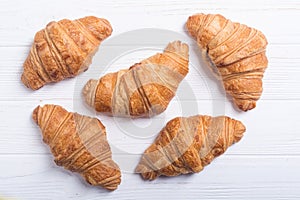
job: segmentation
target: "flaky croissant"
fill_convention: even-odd
[[[159,53],[140,62],[125,70],[121,70],[117,72],[107,74],[98,80],[89,80],[83,90],[83,94],[88,105],[95,108],[96,111],[103,112],[116,116],[127,117],[148,117],[162,113],[167,107],[169,103],[174,96],[178,86],[188,72],[189,55],[188,54],[188,45],[185,44],[178,41],[168,44],[163,53]]]
[[[262,82],[263,74],[268,64],[268,61],[265,53],[267,44],[266,37],[260,31],[242,24],[233,22],[218,14],[214,15],[215,14],[197,14],[189,17],[186,25],[188,30],[192,37],[196,39],[198,44],[203,51],[204,56],[217,74],[223,81],[224,88],[233,98],[234,103],[238,106],[238,108],[244,111],[250,110],[256,107],[256,102],[260,97],[262,93]]]
[[[199,172],[216,157],[224,153],[229,146],[241,139],[245,131],[245,127],[241,122],[225,116],[215,117],[196,115],[198,116],[186,117],[178,117],[173,119],[167,123],[153,143],[144,153],[136,169],[136,172],[141,174],[144,179],[152,180],[162,175],[165,176],[176,176],[181,174],[194,173]]]
[[[66,169],[71,171],[80,173],[85,180],[92,185],[101,186],[109,190],[115,190],[120,183],[121,174],[118,166],[112,159],[110,147],[107,141],[105,128],[98,119],[85,116],[75,113],[68,112],[60,106],[54,105],[46,105],[42,107],[38,106],[33,112],[33,119],[39,126],[42,132],[44,142],[49,145],[51,151],[54,157],[54,160],[57,165],[62,166]]]
[[[24,85],[34,90],[36,90],[48,83],[60,81],[67,78],[73,77],[86,70],[90,64],[93,56],[97,50],[101,41],[111,35],[112,29],[110,23],[105,19],[90,16],[76,20],[72,20],[64,19],[57,22],[51,22],[43,29],[36,33],[32,47],[28,56],[23,65],[24,69],[21,79]]]

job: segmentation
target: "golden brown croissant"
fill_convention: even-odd
[[[109,190],[115,190],[120,183],[121,174],[118,166],[112,159],[110,147],[107,141],[105,128],[98,119],[85,116],[75,113],[68,112],[60,106],[54,105],[46,105],[42,107],[38,106],[33,112],[33,119],[39,126],[42,132],[44,142],[48,144],[54,157],[54,160],[57,165],[62,166],[66,169],[71,171],[80,173],[85,180],[92,185],[101,186]]]
[[[267,58],[265,54],[267,43],[266,37],[259,31],[242,24],[233,22],[218,14],[215,15],[211,14],[197,14],[190,17],[189,18],[186,25],[189,32],[197,41],[202,50],[204,55],[207,59],[214,70],[223,81],[224,88],[233,98],[234,103],[242,110],[245,111],[255,108],[256,102],[260,97],[262,93],[262,82],[263,74],[267,66],[268,62]]]
[[[111,35],[112,29],[110,23],[105,19],[90,16],[76,20],[72,20],[64,19],[57,22],[51,22],[43,29],[36,33],[33,44],[31,48],[30,53],[24,63],[24,71],[21,78],[22,82],[28,87],[34,90],[36,90],[48,83],[53,82],[57,82],[67,78],[73,77],[86,70],[90,64],[93,56],[97,50],[101,41]]]
[[[140,62],[125,70],[121,70],[117,72],[108,74],[97,80],[89,80],[83,89],[83,93],[88,104],[99,112],[104,112],[115,116],[130,117],[148,117],[162,113],[167,107],[169,103],[174,96],[178,86],[188,72],[188,64],[189,60],[188,49],[188,45],[185,44],[178,41],[168,44],[163,53],[159,53]]]
[[[229,146],[241,139],[245,131],[245,127],[241,122],[225,116],[214,117],[197,115],[198,116],[186,117],[178,117],[173,119],[167,123],[153,143],[144,153],[136,169],[136,172],[141,174],[144,179],[152,180],[161,175],[168,176],[176,176],[181,174],[194,173],[199,172],[216,157],[224,153]]]

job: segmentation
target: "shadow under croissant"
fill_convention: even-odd
[[[63,175],[67,176],[72,179],[72,183],[74,184],[74,182],[81,186],[79,187],[84,187],[84,189],[85,191],[90,190],[92,190],[96,192],[97,193],[101,193],[101,194],[105,193],[109,193],[114,191],[116,190],[108,190],[100,186],[96,186],[96,187],[85,181],[85,180],[80,174],[71,172],[71,171],[66,170],[62,167],[56,165],[54,161],[53,163],[53,156],[49,159],[52,159],[52,162],[51,167],[60,173],[65,174]]]

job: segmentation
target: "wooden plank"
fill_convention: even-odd
[[[276,101],[260,100],[255,110],[244,113],[234,110],[230,102],[215,102],[202,100],[197,102],[184,101],[180,105],[178,102],[172,101],[165,113],[152,119],[123,120],[118,118],[112,118],[107,116],[97,115],[106,127],[109,141],[116,149],[117,154],[124,152],[142,153],[150,144],[167,121],[177,116],[189,116],[199,114],[206,114],[215,116],[220,115],[227,115],[242,121],[247,126],[247,131],[243,140],[227,151],[229,155],[300,155],[300,151],[299,147],[300,137],[298,133],[300,132],[299,126],[295,126],[295,121],[298,117],[300,106],[299,101],[289,101],[285,100],[283,103],[294,109],[288,109],[284,106],[279,106],[282,101]],[[50,152],[42,142],[39,130],[31,118],[32,110],[39,104],[52,103],[61,105],[71,111],[75,111],[95,117],[94,113],[82,107],[74,107],[73,102],[68,100],[53,99],[41,102],[37,101],[25,101],[21,103],[14,102],[6,102],[1,104],[0,112],[3,117],[0,127],[1,138],[0,139],[0,154],[47,154]],[[143,127],[148,129],[144,131]]]
[[[72,12],[61,12],[57,5],[63,8],[70,6],[70,2],[66,1],[62,2],[57,0],[49,2],[33,2],[30,4],[23,4],[21,0],[11,2],[7,0],[1,2],[1,8],[2,18],[1,16],[0,46],[22,46],[31,44],[33,38],[35,33],[46,25],[49,21],[58,20],[64,18],[76,18],[88,15],[95,15],[100,17],[104,17],[110,20],[114,28],[114,35],[127,31],[142,28],[160,28],[169,29],[178,32],[184,32],[183,27],[188,16],[198,12],[213,13],[220,13],[235,21],[239,21],[260,29],[268,36],[268,38],[276,43],[288,43],[292,44],[296,42],[299,44],[300,38],[299,39],[300,27],[287,22],[300,18],[299,3],[294,1],[275,1],[263,2],[257,0],[253,2],[242,2],[228,1],[224,2],[216,1],[204,1],[200,3],[195,3],[192,1],[172,1],[163,4],[159,1],[155,1],[150,3],[131,1],[129,4],[128,1],[121,2],[95,1],[88,3],[80,1],[72,2]],[[44,12],[40,7],[46,7],[52,12]],[[274,31],[273,26],[281,27]],[[9,21],[9,23],[4,22]]]
[[[48,85],[41,89],[35,92],[26,89],[20,80],[22,69],[22,64],[27,55],[28,47],[12,47],[8,48],[0,48],[0,54],[4,57],[0,62],[1,67],[0,70],[0,90],[1,92],[0,101],[7,101],[14,100],[19,101],[41,99],[39,100],[55,98],[70,99],[76,94],[80,93],[82,88],[87,80],[92,77],[97,78],[104,74],[122,69],[127,68],[133,64],[150,56],[160,50],[156,50],[151,53],[142,50],[136,53],[132,53],[119,58],[106,70],[106,66],[100,67],[96,64],[92,64],[89,70],[75,79],[71,79],[65,80],[57,84]],[[264,79],[264,91],[261,99],[272,100],[287,99],[292,100],[296,100],[300,99],[300,79],[298,78],[300,74],[299,65],[300,58],[298,53],[299,45],[270,45],[268,48],[269,66],[266,71]],[[222,99],[224,96],[222,87],[220,82],[214,78],[205,63],[199,63],[200,58],[197,47],[191,47],[190,54],[190,71],[188,75],[184,80],[185,86],[180,86],[178,93],[184,93],[187,86],[190,87],[195,94],[197,94],[197,99]],[[103,45],[102,50],[113,48]],[[98,56],[96,56],[94,62],[99,64]],[[97,55],[101,55],[101,48],[100,50]],[[191,100],[188,95],[185,99]],[[126,45],[120,47],[125,49]],[[112,47],[115,49],[119,47]]]
[[[293,0],[262,1],[258,0],[245,1],[229,0],[224,1],[212,0],[204,0],[197,2],[190,0],[177,0],[163,1],[159,0],[145,1],[126,0],[122,1],[70,0],[62,1],[57,0],[43,1],[1,0],[0,5],[0,122],[0,198],[11,197],[19,199],[181,199],[299,199],[300,177],[298,172],[300,165],[300,142],[298,121],[300,106],[300,73],[299,69],[300,27],[296,23],[300,16],[300,2]],[[73,110],[94,116],[93,112],[83,107],[80,92],[86,78],[99,73],[96,68],[92,68],[77,78],[64,81],[58,84],[46,86],[41,90],[33,92],[25,88],[20,81],[23,62],[27,55],[35,33],[50,21],[65,18],[73,19],[89,15],[104,17],[110,21],[114,30],[111,39],[128,31],[144,28],[154,28],[167,29],[183,35],[191,41],[184,27],[187,17],[198,12],[223,14],[234,21],[238,21],[257,28],[264,32],[269,42],[267,52],[270,64],[265,74],[263,95],[255,110],[245,113],[237,111],[225,96],[220,86],[204,66],[198,69],[201,75],[192,70],[178,90],[179,97],[174,98],[165,113],[153,119],[124,121],[103,116],[98,116],[106,126],[114,158],[124,170],[122,174],[122,183],[117,191],[110,193],[104,190],[90,186],[77,176],[55,166],[48,148],[43,144],[38,128],[31,119],[31,112],[36,105],[47,103],[60,104],[69,110]],[[139,158],[139,154],[150,144],[161,127],[171,118],[181,115],[192,115],[197,113],[215,115],[225,114],[240,120],[248,127],[243,140],[232,147],[221,157],[217,159],[200,174],[168,178],[161,178],[152,182],[144,181],[137,175],[126,172],[126,159]],[[153,53],[143,52],[122,57],[106,72],[126,68]],[[118,50],[140,42],[134,40],[118,44]],[[141,131],[141,137],[136,137],[140,127],[146,127],[148,131]],[[192,94],[186,91],[191,87],[196,98],[196,103]],[[193,50],[198,48],[191,45]],[[128,126],[135,128],[128,130]]]
[[[56,166],[51,160],[51,156],[46,155],[30,156],[0,156],[0,160],[6,160],[0,164],[1,176],[1,194],[7,197],[13,197],[19,199],[68,199],[97,199],[101,198],[110,199],[159,199],[166,197],[173,199],[241,199],[245,198],[258,199],[298,199],[299,196],[300,178],[298,171],[300,164],[300,157],[288,156],[264,156],[258,157],[254,156],[223,156],[216,159],[199,174],[165,178],[160,178],[154,181],[143,181],[137,174],[125,173],[122,174],[122,182],[118,190],[110,193],[100,188],[92,187],[87,184],[77,175],[71,173]]]

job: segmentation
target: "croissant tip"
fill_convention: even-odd
[[[96,91],[98,83],[98,81],[93,79],[92,79],[88,81],[84,87],[82,91],[82,93],[84,97],[85,101],[89,106],[94,107],[94,103]]]
[[[24,70],[21,76],[21,81],[23,84],[24,85],[28,88],[32,90],[37,90],[44,86],[44,84],[41,79],[37,77],[37,75],[31,72],[28,72],[24,66]]]
[[[107,19],[103,18],[99,18],[94,16],[86,16],[88,17],[80,18],[79,21],[80,21],[88,27],[92,27],[92,29],[91,31],[97,39],[101,41],[105,39],[112,34],[112,27],[110,23]],[[97,28],[94,28],[95,27]]]
[[[240,141],[240,140],[243,136],[244,132],[246,131],[246,127],[245,126],[241,121],[237,120],[236,119],[236,123],[234,129],[234,139],[235,137],[234,141],[236,142]]]
[[[40,106],[38,106],[33,110],[32,117],[32,119],[36,122],[34,123],[38,123],[38,112],[40,108]]]
[[[158,175],[157,172],[153,171],[145,166],[146,165],[141,164],[141,161],[137,166],[134,172],[138,174],[140,174],[141,177],[145,180],[151,180],[149,181],[156,179]]]
[[[201,22],[201,18],[206,15],[200,13],[198,14],[196,14],[188,17],[188,19],[186,23],[186,28],[192,37],[196,39],[197,38],[198,30],[199,27]]]
[[[121,180],[120,178],[118,181],[110,185],[104,186],[106,185],[100,186],[106,189],[107,191],[112,192],[116,190],[117,189],[118,189],[119,184],[120,186]]]
[[[119,187],[117,186],[113,186],[111,187],[106,187],[105,189],[109,191],[110,192],[116,191],[115,190]]]
[[[25,75],[24,76],[24,71],[23,74],[21,76],[21,82],[28,88],[29,88],[28,81]]]
[[[153,181],[153,180],[157,178],[158,174],[156,172],[152,171],[153,172],[149,172],[141,173],[142,178],[145,180]]]
[[[241,101],[243,102],[238,103],[240,102],[237,102],[237,107],[241,110],[245,112],[246,112],[255,108],[256,106],[256,102],[254,101]]]
[[[170,52],[178,54],[182,56],[187,59],[188,59],[189,47],[186,43],[180,42],[182,41],[176,40],[178,41],[174,41],[168,44],[166,48],[165,47],[165,52]]]
[[[113,31],[113,29],[110,22],[106,19],[104,18],[99,18],[104,25],[105,23],[106,30],[106,34],[103,39],[103,40],[107,37],[111,35]]]
[[[23,80],[21,78],[22,83],[27,87],[25,88],[28,88],[34,91],[35,91],[43,87],[43,85],[33,85],[28,82],[29,81]]]

